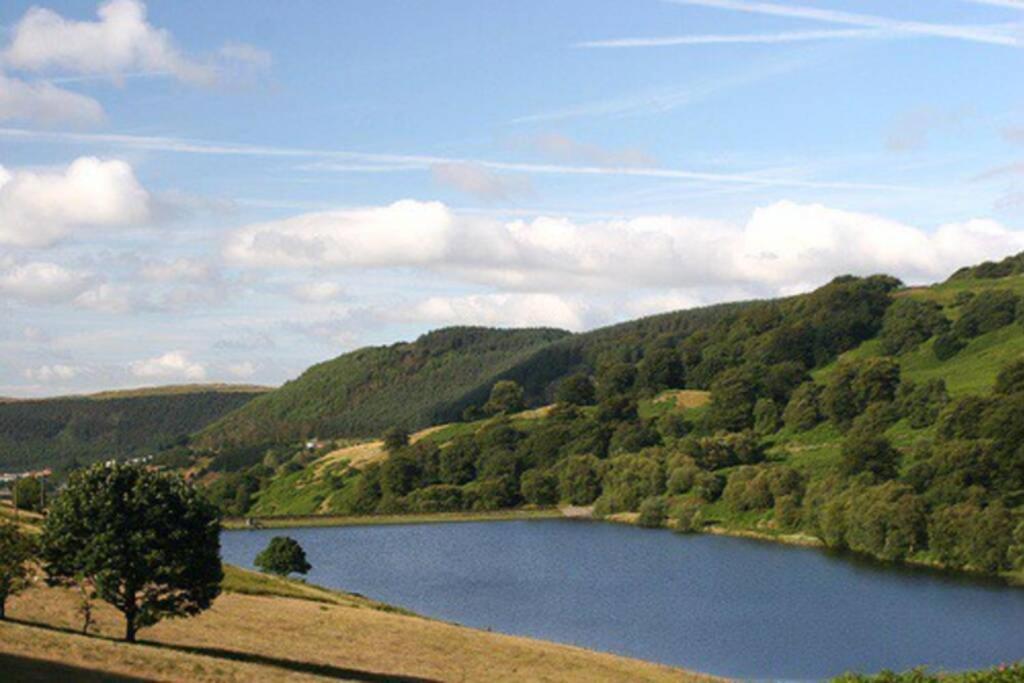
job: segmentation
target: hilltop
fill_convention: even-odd
[[[0,401],[0,469],[28,469],[42,467],[60,467],[75,463],[83,464],[101,459],[134,457],[153,453],[185,442],[191,434],[269,390],[258,385],[183,385],[102,392],[91,395]]]

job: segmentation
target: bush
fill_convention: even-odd
[[[961,351],[967,344],[953,333],[945,333],[937,336],[933,345],[933,352],[936,358],[940,361],[944,361],[953,357]]]
[[[857,431],[851,433],[844,441],[841,449],[840,470],[846,477],[865,472],[869,473],[879,479],[890,479],[895,477],[898,472],[899,453],[885,437],[879,436],[874,431]]]
[[[693,487],[697,477],[702,471],[691,458],[687,458],[688,462],[683,463],[676,466],[670,470],[667,482],[667,492],[671,495],[678,495],[688,493]]]
[[[556,401],[570,405],[584,406],[594,404],[596,399],[595,387],[589,376],[584,373],[578,373],[567,378],[560,383],[555,395]]]
[[[1024,392],[1024,360],[1016,360],[1001,369],[997,376],[994,388],[995,394],[1009,395]]]
[[[588,505],[594,502],[601,494],[601,463],[596,457],[588,455],[580,455],[567,458],[559,465],[559,492],[561,500],[574,505]]]
[[[429,513],[458,511],[463,509],[463,500],[462,489],[458,486],[447,484],[437,484],[415,490],[406,496],[404,506],[409,512]]]
[[[15,524],[0,520],[0,621],[5,618],[5,606],[7,598],[16,594],[28,587],[31,574],[30,564],[35,558],[35,543],[32,538],[22,532]]]
[[[901,384],[897,397],[899,411],[914,429],[922,429],[930,426],[935,423],[938,417],[950,400],[944,379],[934,379],[921,384],[916,384],[906,381]]]
[[[786,426],[797,431],[805,431],[811,429],[819,423],[823,418],[820,407],[821,386],[811,382],[805,382],[794,391],[783,414],[783,419]]]
[[[394,452],[406,447],[409,443],[409,434],[407,430],[401,427],[392,427],[385,431],[383,438],[384,448],[389,452]]]
[[[680,533],[691,533],[700,530],[702,527],[701,513],[702,503],[699,499],[688,498],[680,501],[674,504],[671,509],[670,516],[674,523],[674,530]]]
[[[953,326],[953,331],[956,336],[962,339],[968,339],[1000,329],[1014,322],[1017,312],[1019,297],[1010,290],[988,290],[979,293],[962,308],[961,316]]]
[[[533,469],[524,473],[521,479],[520,490],[523,499],[534,505],[553,505],[557,503],[559,498],[558,477],[549,471]]]
[[[602,493],[597,502],[597,507],[600,514],[605,514],[626,511],[636,511],[644,499],[664,493],[665,487],[663,465],[654,458],[643,455],[622,455],[609,460],[602,484]]]
[[[307,574],[312,568],[301,545],[291,537],[283,536],[278,536],[271,539],[268,545],[255,559],[254,563],[261,571],[283,576],[294,573]]]
[[[754,421],[754,432],[759,436],[764,437],[773,434],[779,430],[782,425],[782,422],[778,407],[772,399],[766,398],[760,398],[755,404],[753,413]]]
[[[659,528],[664,526],[667,515],[667,504],[665,499],[660,496],[645,498],[639,506],[639,515],[637,520],[637,524],[642,527],[649,528]]]
[[[692,492],[702,500],[709,503],[714,502],[720,498],[725,486],[725,478],[715,473],[702,471],[695,479]]]
[[[489,415],[509,414],[521,411],[525,408],[524,390],[517,382],[510,380],[502,380],[495,383],[492,389],[489,399],[483,409]]]
[[[897,299],[887,310],[879,336],[880,346],[883,353],[889,355],[898,355],[912,350],[931,337],[949,330],[950,324],[939,305],[933,302],[906,298]]]

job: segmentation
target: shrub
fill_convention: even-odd
[[[953,326],[953,331],[960,339],[968,339],[1000,329],[1014,322],[1017,312],[1019,297],[1010,290],[987,290],[979,293],[962,308],[961,316]]]
[[[709,503],[714,502],[720,498],[725,486],[725,478],[720,475],[710,472],[703,471],[696,476],[692,490],[692,492],[702,500]]]
[[[283,576],[294,573],[307,574],[312,568],[308,561],[304,550],[299,543],[289,536],[277,536],[272,538],[268,545],[255,559],[254,563],[261,571]]]
[[[621,455],[608,461],[602,484],[602,492],[597,504],[600,513],[605,514],[624,511],[636,511],[644,499],[664,493],[665,484],[662,464],[656,459],[642,455]]]
[[[552,505],[557,503],[559,498],[558,477],[549,471],[533,469],[524,473],[521,479],[520,490],[523,499],[534,505]]]
[[[778,407],[772,399],[766,398],[760,398],[755,404],[753,413],[754,421],[754,432],[759,436],[763,437],[776,433],[782,425],[782,422]]]
[[[518,412],[525,408],[524,392],[522,387],[517,382],[510,380],[501,380],[494,384],[489,399],[483,409],[487,414],[492,415],[508,414]]]
[[[889,355],[898,355],[912,350],[931,337],[948,331],[950,324],[939,305],[933,302],[906,298],[896,300],[887,310],[883,320],[882,328],[879,335],[880,347],[883,353]]]
[[[676,503],[671,507],[670,516],[674,523],[674,530],[680,533],[691,533],[699,530],[702,526],[701,511],[702,503],[699,499],[687,498]]]
[[[899,411],[914,429],[922,429],[930,426],[935,423],[938,417],[950,400],[944,379],[934,379],[921,384],[916,384],[906,381],[901,384],[897,397]]]
[[[578,373],[567,378],[560,383],[556,391],[556,401],[570,405],[584,406],[594,404],[596,399],[595,387],[589,376],[584,373]]]
[[[1009,395],[1024,392],[1024,360],[1018,359],[1001,369],[997,376],[994,388],[995,394]]]
[[[588,455],[581,455],[568,457],[559,466],[559,493],[562,500],[574,505],[588,505],[594,502],[601,493],[601,463],[596,457]]]
[[[409,511],[422,513],[453,512],[463,509],[463,502],[462,487],[448,484],[437,484],[418,489],[407,495],[405,499],[405,506]]]
[[[0,620],[5,619],[5,605],[7,598],[16,594],[27,588],[31,574],[30,563],[35,558],[35,543],[32,538],[22,532],[15,524],[0,520]]]
[[[401,427],[395,426],[386,430],[383,436],[383,440],[384,448],[389,452],[394,452],[408,446],[409,442],[409,434],[407,430]]]
[[[945,333],[937,336],[933,344],[933,352],[936,358],[940,361],[944,361],[953,357],[961,351],[967,344],[953,333]]]
[[[821,386],[811,382],[805,382],[794,391],[783,414],[783,419],[786,426],[797,431],[805,431],[811,429],[819,423],[823,418],[820,407]]]
[[[667,515],[667,504],[665,498],[660,496],[645,498],[639,506],[639,515],[637,520],[637,524],[642,527],[649,528],[659,528],[664,526]]]
[[[899,453],[885,437],[879,436],[873,431],[854,431],[844,440],[841,451],[840,470],[846,476],[867,472],[880,479],[890,479],[896,476],[898,472]]]

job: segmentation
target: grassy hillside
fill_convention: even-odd
[[[714,679],[655,664],[540,641],[485,632],[422,618],[360,597],[226,567],[225,592],[210,610],[195,618],[166,621],[141,633],[139,645],[129,645],[113,640],[121,631],[117,613],[103,605],[99,609],[96,635],[79,636],[75,596],[66,590],[37,587],[11,600],[8,612],[11,622],[0,622],[0,670],[12,680],[71,680],[308,681],[333,680],[382,681],[698,681]]]
[[[74,397],[0,402],[0,470],[8,470],[64,466],[76,461],[82,464],[101,459],[136,456],[167,448],[265,392],[265,388],[249,387],[191,385],[183,387],[156,388]]]

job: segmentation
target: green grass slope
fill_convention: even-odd
[[[199,430],[220,417],[242,406],[266,390],[259,387],[208,386],[195,385],[187,387],[157,388],[86,396],[0,402],[0,469],[8,470],[63,466],[75,461],[83,464],[100,459],[132,457],[163,449]]]

